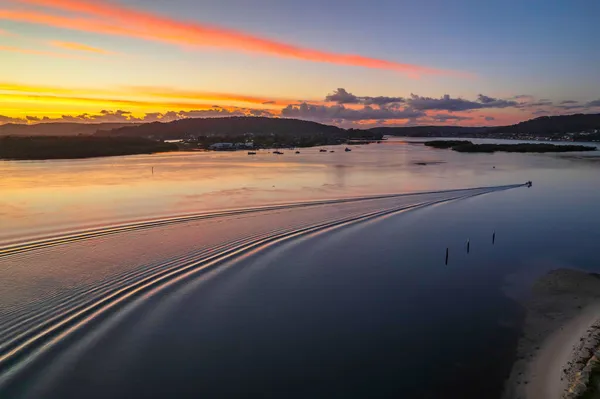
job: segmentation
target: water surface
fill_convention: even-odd
[[[13,242],[29,237],[134,220],[151,220],[163,216],[279,204],[295,203],[299,206],[199,218],[107,234],[92,233],[89,238],[56,242],[0,255],[2,353],[33,338],[38,339],[3,364],[0,392],[14,398],[239,397],[348,397],[469,398],[498,397],[511,364],[523,314],[518,303],[536,277],[550,268],[571,267],[599,271],[595,258],[600,237],[597,206],[600,200],[599,154],[463,154],[427,148],[401,139],[354,148],[352,152],[318,153],[316,149],[304,149],[298,154],[248,156],[244,153],[169,154],[72,161],[1,162],[2,209],[0,238]],[[309,201],[419,191],[437,191],[433,193],[316,205],[304,204]],[[71,323],[34,338],[80,308],[98,306]],[[533,187],[500,188],[448,192],[443,190],[520,183],[532,179]],[[179,273],[141,289],[143,282],[158,278],[168,271]],[[101,312],[100,302],[115,293],[114,306]],[[448,266],[444,261],[446,247],[450,253]],[[469,255],[465,247],[467,238],[472,243]],[[115,294],[119,288],[132,295]]]

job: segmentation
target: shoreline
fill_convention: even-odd
[[[550,272],[537,281],[532,288],[532,295],[525,305],[527,312],[522,336],[518,343],[517,360],[505,385],[503,399],[575,399],[586,390],[592,365],[587,365],[598,349],[600,341],[600,275],[575,270],[559,269]]]

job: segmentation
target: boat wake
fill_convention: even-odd
[[[137,267],[110,275],[94,283],[54,291],[50,294],[5,310],[0,316],[0,394],[16,381],[24,378],[28,369],[61,350],[78,336],[92,330],[136,300],[144,300],[159,292],[171,289],[217,266],[282,243],[309,235],[319,234],[363,222],[444,203],[523,186],[519,185],[502,186],[408,194],[400,194],[296,203],[171,217],[74,232],[0,247],[0,268],[6,262],[11,265],[20,264],[22,256],[39,253],[43,257],[49,251],[61,249],[60,256],[68,256],[70,252],[61,247],[78,244],[90,246],[103,237],[117,235],[120,240],[128,240],[130,236],[140,239],[136,234],[167,226],[183,229],[200,221],[224,221],[234,230],[236,218],[252,215],[283,214],[287,212],[300,212],[299,217],[280,224],[242,232],[237,236],[211,245],[201,246],[169,258],[141,264]],[[330,211],[344,204],[351,207],[346,211],[337,213]],[[308,208],[319,210],[314,217],[306,212]]]

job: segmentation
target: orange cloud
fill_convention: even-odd
[[[71,50],[86,52],[105,55],[110,55],[116,53],[106,50],[86,45],[81,43],[71,42],[58,41],[54,40],[49,42],[50,45],[56,47],[64,49]]]
[[[131,107],[146,109],[205,109],[211,107],[205,103],[199,102],[157,101],[134,100],[115,98],[98,98],[44,94],[6,94],[0,94],[0,102],[44,103],[46,104],[51,103],[73,105],[83,105],[87,104],[102,107],[121,106],[125,105]]]
[[[5,82],[0,82],[0,91],[4,91],[26,93],[40,93],[63,94],[71,95],[76,94],[83,95],[92,93],[95,94],[99,94],[114,93],[114,91],[93,89],[85,89],[67,88],[56,86],[37,85]]]
[[[404,73],[411,77],[417,78],[422,75],[467,75],[459,73],[422,66],[368,57],[360,55],[336,53],[298,46],[252,35],[247,33],[191,22],[185,22],[113,4],[76,0],[20,0],[20,2],[77,13],[83,13],[93,18],[67,17],[29,11],[0,10],[0,18],[47,25],[68,29],[72,29],[105,34],[126,36],[169,43],[187,47],[192,46],[214,47],[245,52],[261,53],[284,58],[291,58],[309,61],[396,71]]]
[[[118,104],[125,104],[129,101],[137,106],[161,104],[166,106],[161,108],[169,108],[172,104],[176,108],[180,108],[180,105],[185,104],[197,107],[201,105],[210,105],[223,102],[226,106],[235,103],[243,103],[259,105],[263,108],[274,108],[297,103],[297,100],[268,98],[264,97],[240,94],[206,92],[163,87],[139,86],[124,87],[119,89],[75,88],[68,88],[57,86],[37,85],[6,82],[0,82],[0,98],[21,98],[47,98],[54,102],[58,102],[62,99],[89,102],[97,101]],[[146,101],[130,100],[132,98],[141,98]],[[165,99],[178,101],[164,101]],[[4,96],[1,92],[5,92]]]
[[[85,57],[55,52],[23,48],[12,46],[0,46],[0,51],[11,52],[32,55],[38,55],[56,57],[60,58],[79,59],[88,59]]]
[[[239,94],[217,93],[176,89],[165,87],[134,86],[129,88],[133,93],[148,96],[167,98],[192,99],[218,102],[222,101],[229,102],[239,102],[264,105],[269,106],[285,106],[291,104],[297,104],[300,100],[292,99],[276,99],[257,96]]]

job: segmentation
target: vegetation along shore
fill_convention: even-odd
[[[511,152],[516,153],[534,153],[563,152],[586,151],[595,151],[596,147],[591,146],[573,145],[562,145],[535,143],[503,144],[475,144],[470,141],[456,140],[439,140],[437,141],[431,141],[424,143],[427,146],[442,149],[451,149],[458,152],[475,153]]]
[[[82,136],[64,137],[43,136],[29,137],[0,137],[0,159],[21,160],[66,159],[88,158],[95,157],[128,155],[158,153],[159,152],[178,151],[178,145],[143,138]]]

